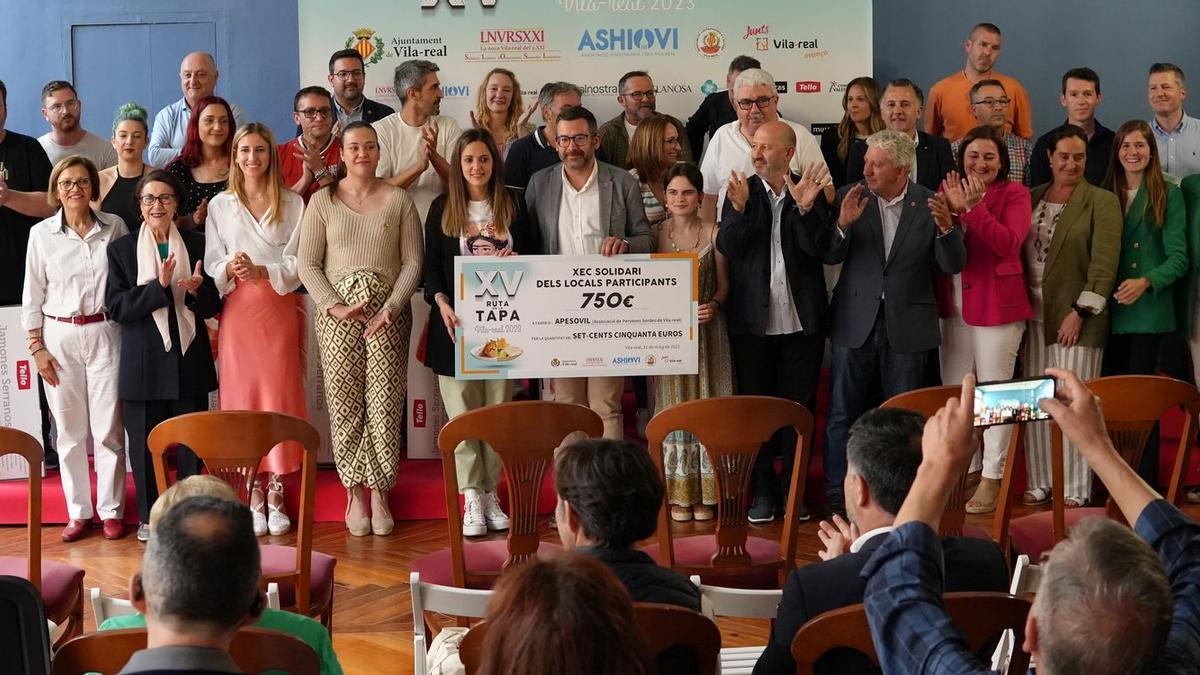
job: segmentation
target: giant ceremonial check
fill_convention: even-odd
[[[455,376],[461,379],[498,379],[640,375],[693,374],[698,372],[696,258],[689,254],[603,256],[456,257],[454,264],[457,282],[455,308],[461,323],[456,332]]]

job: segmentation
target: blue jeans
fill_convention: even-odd
[[[827,493],[834,491],[841,492],[847,469],[846,445],[850,426],[868,409],[893,396],[923,387],[925,369],[929,351],[906,353],[892,351],[888,338],[884,311],[882,305],[876,315],[874,327],[861,347],[851,348],[832,345],[832,377],[831,400],[827,421],[824,461],[825,487]]]

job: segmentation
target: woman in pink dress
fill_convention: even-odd
[[[300,221],[303,211],[303,200],[283,185],[272,132],[262,123],[249,123],[238,129],[233,140],[233,153],[227,190],[212,199],[208,207],[205,265],[225,300],[218,333],[218,368],[220,405],[223,410],[253,410],[279,412],[306,418],[306,402],[303,385],[301,340],[304,328],[302,304],[293,292],[300,286],[296,258]],[[299,470],[303,451],[297,442],[276,445],[260,466],[266,480],[255,484],[250,498],[257,535],[286,533],[290,528],[279,476]],[[265,481],[268,487],[265,496],[261,486]]]

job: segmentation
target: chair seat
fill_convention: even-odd
[[[464,563],[468,576],[482,574],[498,574],[508,557],[507,540],[503,538],[479,542],[464,542]],[[410,571],[419,573],[421,581],[446,586],[455,586],[451,553],[448,548],[440,550],[417,559],[410,566]],[[548,542],[540,542],[538,548],[538,556],[561,550],[561,546]],[[490,580],[477,580],[467,582],[467,588],[489,589],[493,586]]]
[[[1043,553],[1053,548],[1055,544],[1053,537],[1053,512],[1049,510],[1012,520],[1009,527],[1009,531],[1015,550],[1020,554],[1028,555],[1031,560],[1038,560]],[[1067,533],[1080,521],[1087,518],[1107,517],[1105,507],[1068,508],[1063,516]]]
[[[698,572],[703,584],[748,589],[779,589],[778,570],[767,565],[780,559],[780,545],[778,541],[751,536],[747,538],[746,548],[751,558],[751,565],[763,566],[761,570],[746,574],[730,574],[715,570]],[[708,568],[713,554],[717,551],[716,537],[712,534],[673,538],[675,567],[693,569]],[[660,560],[659,546],[656,542],[641,549],[656,560]]]
[[[78,597],[81,602],[82,581],[86,571],[75,566],[43,560],[41,564],[41,593],[47,617],[63,617],[72,607]],[[6,556],[0,558],[0,575],[13,576],[28,579],[28,560],[24,557]]]
[[[971,538],[987,540],[991,541],[992,537],[990,532],[976,526],[968,524],[964,524],[962,528],[961,536]]]
[[[327,599],[331,597],[334,579],[334,569],[337,561],[334,557],[312,550],[310,573],[310,611],[322,609]],[[296,569],[296,548],[291,546],[271,545],[260,545],[262,576],[287,573]],[[279,582],[280,607],[289,607],[295,605],[295,591],[294,584],[289,582]]]
[[[720,675],[750,675],[762,654],[765,650],[765,646],[755,646],[751,647],[737,647],[721,648],[720,653]]]

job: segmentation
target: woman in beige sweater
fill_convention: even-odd
[[[386,535],[394,529],[387,496],[395,482],[398,464],[409,339],[412,320],[409,301],[418,285],[422,267],[422,245],[419,215],[408,193],[375,177],[380,149],[375,132],[369,124],[358,122],[347,125],[342,138],[342,178],[312,196],[303,220],[299,248],[299,275],[317,307],[316,328],[331,419],[333,451],[338,473],[349,494],[345,523],[353,536]],[[371,488],[370,514],[364,501],[363,487]]]

